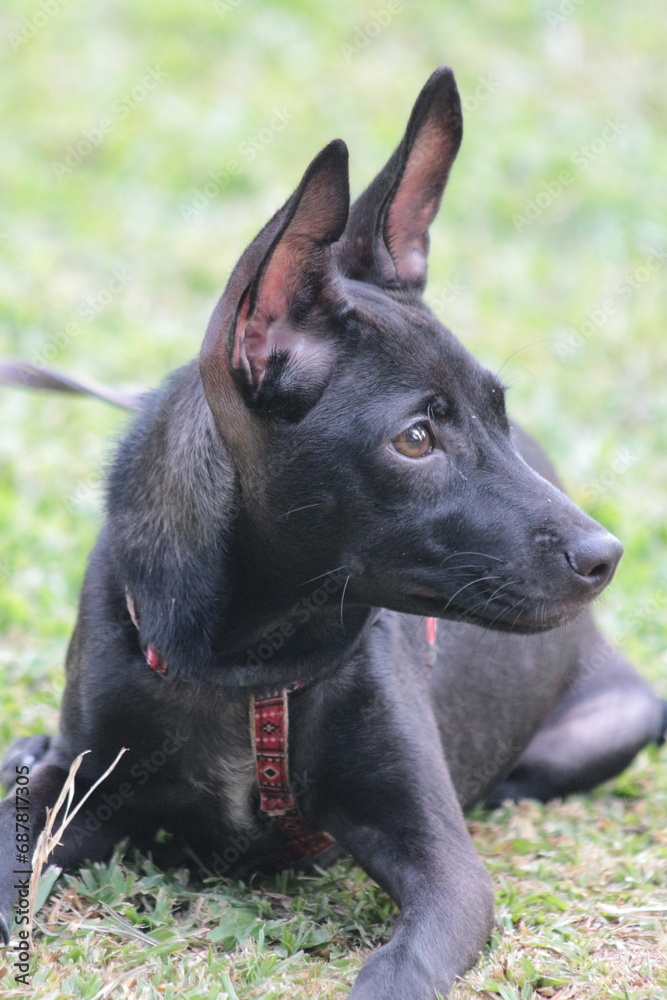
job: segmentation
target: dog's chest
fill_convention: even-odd
[[[206,797],[224,824],[232,828],[246,831],[256,826],[253,804],[256,797],[257,781],[256,763],[252,743],[248,703],[245,699],[229,700],[223,692],[212,690],[194,700],[186,695],[180,703],[181,719],[187,719],[188,743],[183,760],[184,771],[182,775],[197,798]]]

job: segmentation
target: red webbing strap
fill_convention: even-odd
[[[427,643],[431,646],[435,646],[437,635],[437,627],[438,619],[429,616],[426,620],[426,635]]]
[[[335,843],[332,837],[324,831],[312,833],[308,831],[300,814],[289,783],[289,749],[288,745],[289,725],[289,694],[304,687],[306,682],[300,679],[287,688],[263,688],[251,694],[250,703],[251,732],[260,794],[260,811],[273,818],[275,826],[288,840],[288,848],[293,860],[319,857]]]
[[[289,786],[288,763],[288,693],[286,688],[267,688],[251,694],[251,727],[260,793],[260,810],[268,816],[277,817],[295,810],[295,803]]]

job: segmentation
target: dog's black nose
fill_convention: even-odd
[[[611,581],[623,552],[623,548],[620,542],[610,533],[605,532],[588,535],[566,551],[566,558],[573,571],[594,589],[601,590]]]

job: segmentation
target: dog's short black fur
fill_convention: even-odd
[[[210,867],[244,834],[243,864],[259,863],[281,845],[282,834],[260,814],[248,718],[249,691],[258,685],[309,681],[290,701],[290,767],[307,827],[327,831],[396,899],[401,911],[392,939],[364,966],[352,993],[353,1000],[432,1000],[475,960],[492,927],[492,888],[464,825],[462,810],[477,800],[562,795],[614,775],[662,731],[662,705],[628,663],[602,642],[585,607],[608,585],[622,551],[618,542],[565,497],[537,446],[508,422],[500,381],[479,365],[423,303],[430,228],[462,136],[460,104],[452,73],[443,68],[430,77],[415,106],[404,138],[385,168],[349,210],[346,147],[335,140],[312,161],[295,193],[243,254],[210,321],[199,361],[179,370],[143,402],[143,411],[119,449],[110,474],[106,522],[89,564],[69,653],[60,733],[51,741],[23,741],[5,766],[10,779],[17,761],[32,758],[33,843],[76,755],[87,749],[77,784],[82,791],[98,777],[124,745],[130,749],[100,792],[138,784],[142,763],[159,749],[165,759],[97,830],[79,817],[66,832],[54,861],[69,867],[105,857],[124,835],[148,846],[159,827],[172,830]],[[11,794],[0,808],[0,912],[9,919],[13,900],[13,799]],[[421,617],[442,618],[432,670]],[[147,667],[146,648],[156,649],[168,666],[163,678]],[[127,594],[135,601],[138,631],[127,610]]]

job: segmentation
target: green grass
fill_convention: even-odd
[[[297,182],[309,159],[334,135],[349,141],[354,190],[359,191],[397,143],[416,93],[434,67],[446,61],[455,68],[466,107],[466,136],[434,234],[429,296],[442,319],[509,384],[512,412],[547,446],[574,496],[621,538],[627,550],[615,584],[598,609],[605,629],[667,696],[664,624],[667,601],[667,531],[663,509],[667,466],[667,341],[664,334],[666,260],[647,268],[667,247],[664,213],[667,10],[660,2],[477,2],[404,1],[377,35],[369,19],[389,4],[278,2],[68,2],[45,20],[36,0],[6,0],[0,12],[0,44],[4,44],[0,224],[0,354],[49,360],[54,366],[117,384],[153,384],[196,352],[211,309],[240,251]],[[60,881],[40,914],[32,983],[39,998],[343,997],[366,952],[388,935],[394,908],[357,868],[344,864],[322,877],[190,887],[184,871],[163,875],[132,856]],[[589,796],[543,807],[528,803],[471,818],[473,836],[495,879],[498,926],[486,955],[454,995],[629,1000],[666,997],[667,759],[658,752],[644,752],[626,775]],[[18,735],[55,729],[62,684],[62,662],[86,559],[100,522],[100,481],[111,443],[124,427],[123,415],[95,403],[0,391],[0,745]],[[106,118],[102,140],[68,172],[59,163]],[[0,996],[19,996],[8,973]],[[114,272],[121,275],[120,290],[108,295]],[[131,93],[152,70],[144,94]],[[270,131],[277,110],[285,128]]]

